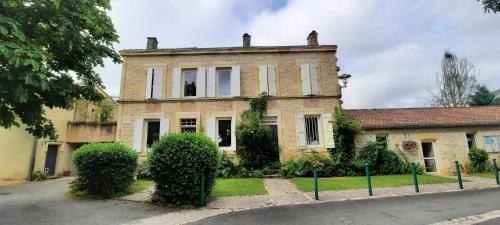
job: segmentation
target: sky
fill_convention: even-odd
[[[242,46],[242,33],[249,33],[252,37],[252,45],[305,45],[307,35],[313,30],[318,31],[319,44],[338,45],[337,55],[340,74],[347,73],[352,75],[342,95],[345,108],[390,108],[430,106],[430,91],[434,86],[444,51],[448,50],[466,58],[476,66],[479,82],[486,85],[493,90],[500,89],[500,13],[494,14],[484,13],[481,3],[475,0],[317,0],[254,0],[250,1],[238,0],[111,0],[112,9],[109,14],[120,37],[120,43],[114,44],[115,50],[130,49],[143,49],[146,45],[146,37],[157,36],[160,48]],[[121,65],[106,60],[105,67],[97,69],[103,80],[108,94],[118,97],[121,72]]]

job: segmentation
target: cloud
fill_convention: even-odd
[[[143,1],[121,0],[112,2],[113,9],[110,15],[120,36],[121,43],[116,45],[116,49],[145,48],[146,36],[157,36],[160,42],[159,47],[184,47],[237,46],[241,45],[241,35],[248,31],[252,36],[252,45],[302,45],[306,43],[306,36],[313,29],[319,32],[319,44],[337,44],[339,64],[342,73],[349,73],[353,75],[348,85],[343,91],[345,106],[349,108],[402,107],[429,106],[427,89],[433,85],[443,51],[449,50],[466,57],[475,64],[480,72],[479,81],[486,84],[492,89],[500,89],[500,47],[497,43],[500,35],[500,14],[484,14],[481,4],[477,1],[463,0],[449,0],[435,1],[431,0],[409,1],[357,0],[341,0],[337,1],[319,0],[240,1],[224,0],[204,1],[200,0],[188,1]],[[121,71],[121,66],[106,62],[106,68],[98,69],[111,95],[118,95]]]

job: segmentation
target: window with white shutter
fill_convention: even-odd
[[[171,98],[180,98],[181,94],[181,68],[173,68],[171,86]]]
[[[321,114],[322,127],[324,144],[325,148],[334,148],[335,146],[334,139],[333,126],[332,122],[332,118],[331,114],[323,114],[322,116]]]
[[[304,117],[302,116],[298,116],[296,120],[296,134],[297,144],[298,148],[304,148],[306,145],[306,143],[305,138],[306,140],[305,131],[305,126]]]
[[[153,68],[153,74],[152,81],[153,85],[152,90],[152,98],[158,99],[162,99],[163,97],[163,69],[160,67],[157,67]]]
[[[301,76],[301,83],[302,95],[318,95],[320,94],[319,89],[319,82],[317,69],[317,65],[311,64],[304,64],[300,66]]]
[[[140,119],[135,119],[133,123],[133,147],[137,152],[141,152],[142,148],[143,127],[143,120],[142,118]]]
[[[259,68],[259,94],[261,94],[264,92],[271,96],[276,96],[276,67],[273,65],[260,65]]]

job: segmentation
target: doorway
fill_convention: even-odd
[[[423,156],[426,172],[436,172],[437,170],[435,160],[435,156],[432,142],[422,142],[421,144],[422,146]]]
[[[59,145],[57,145],[49,144],[48,147],[45,162],[44,170],[47,174],[49,176],[54,176],[55,172],[57,158],[58,150]]]
[[[275,116],[267,116],[262,119],[263,124],[264,124],[270,128],[273,139],[277,142],[275,143],[279,143],[278,138],[278,130],[277,117]]]

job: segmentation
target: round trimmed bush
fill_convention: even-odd
[[[212,140],[202,134],[192,133],[177,133],[164,136],[152,146],[152,152],[149,159],[151,175],[156,185],[155,197],[157,201],[181,205],[198,205],[201,182],[201,177],[202,171],[205,175],[205,184],[204,188],[206,198],[211,194],[214,183],[220,157],[218,147]]]
[[[73,160],[78,170],[78,177],[73,187],[80,191],[85,191],[91,195],[103,197],[111,197],[113,194],[126,191],[133,182],[137,167],[137,154],[131,148],[119,143],[90,143],[79,148],[73,155]]]

